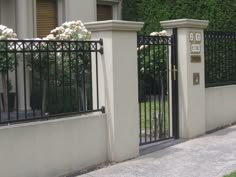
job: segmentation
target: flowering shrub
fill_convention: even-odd
[[[8,98],[7,94],[10,89],[9,85],[10,85],[9,79],[8,81],[6,77],[7,72],[11,71],[15,71],[14,70],[17,64],[13,56],[13,54],[10,54],[6,52],[4,53],[0,53],[0,70],[2,81],[3,92],[4,104],[3,111],[8,111]],[[1,40],[5,40],[12,39],[17,37],[16,33],[14,33],[12,29],[7,27],[3,25],[0,25],[0,51],[5,51],[6,49],[10,49],[10,48],[6,42],[1,42]],[[0,105],[1,107],[1,103]]]
[[[91,37],[91,32],[90,32],[87,30],[82,22],[78,20],[79,21],[76,21],[66,22],[59,27],[57,27],[51,31],[49,35],[45,38],[43,39],[50,40],[80,40],[78,41],[89,40]]]
[[[85,41],[90,40],[91,34],[85,27],[81,21],[72,21],[70,22],[66,22],[60,26],[52,30],[49,35],[48,35],[42,39],[35,38],[35,46],[27,45],[35,51],[33,54],[33,59],[28,61],[28,67],[34,77],[34,92],[31,97],[35,100],[41,100],[36,104],[32,106],[36,109],[41,109],[44,115],[46,112],[47,114],[58,113],[72,110],[73,108],[66,109],[64,102],[66,98],[70,98],[69,100],[73,100],[79,104],[73,104],[82,107],[75,110],[87,109],[86,105],[88,98],[83,97],[85,92],[87,97],[87,90],[91,90],[89,87],[90,80],[88,71],[91,66],[90,55],[92,54],[89,52],[90,44],[86,42],[81,43],[77,41]],[[52,104],[53,99],[56,95],[52,91],[53,85],[57,85],[57,103]],[[76,99],[71,98],[70,95],[64,95],[65,90],[69,89]],[[80,86],[82,82],[86,82],[86,85]],[[70,107],[70,103],[66,105]],[[56,104],[57,109],[54,108]],[[38,51],[40,47],[40,52]],[[61,41],[63,42],[56,42]],[[66,42],[71,41],[73,42]]]
[[[16,32],[15,34],[11,28],[9,28],[5,27],[7,26],[1,25],[0,26],[0,40],[3,40],[15,38],[17,37]]]
[[[15,67],[15,61],[11,54],[1,53],[0,56],[0,70],[1,74],[7,74],[5,73],[9,71],[13,71]],[[2,40],[15,39],[17,37],[16,33],[14,33],[12,29],[7,27],[3,25],[0,25],[0,40]],[[5,51],[7,48],[11,48],[9,46],[5,46],[8,45],[4,42],[2,42],[0,41],[0,51]],[[8,62],[7,60],[8,58]]]

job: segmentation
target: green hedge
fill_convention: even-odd
[[[70,112],[85,111],[82,105],[82,102],[81,93],[76,94],[76,88],[72,86],[71,90],[70,87],[64,87],[64,98],[63,95],[63,87],[58,87],[57,90],[57,94],[55,87],[50,87],[48,91],[47,89],[46,104],[46,112],[50,114],[66,113]],[[41,110],[42,104],[42,96],[41,89],[39,88],[34,88],[31,95],[31,105],[32,109],[37,110]],[[92,110],[92,96],[91,89],[88,85],[87,89],[86,94],[87,92],[87,110]]]
[[[236,0],[224,0],[226,1],[220,0],[124,0],[123,3],[123,19],[126,20],[144,21],[145,23],[144,27],[142,31],[149,33],[153,31],[160,31],[161,29],[160,25],[160,21],[165,20],[177,19],[184,18],[190,18],[208,20],[210,21],[209,28],[211,30],[217,30],[236,31]]]

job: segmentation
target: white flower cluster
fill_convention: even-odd
[[[152,36],[167,36],[167,31],[165,30],[163,30],[159,32],[153,32],[148,35]],[[137,50],[141,50],[148,47],[149,45],[142,45],[138,48],[137,49]],[[150,41],[150,45],[152,44]]]
[[[78,20],[79,21],[76,21],[66,22],[59,27],[57,27],[51,31],[49,35],[45,38],[43,39],[48,40],[78,40],[80,41],[85,40],[89,40],[91,37],[91,32],[90,32],[87,30],[82,22]]]
[[[167,36],[167,31],[165,30],[163,30],[159,32],[154,32],[150,33],[150,36]]]
[[[0,26],[0,40],[3,40],[15,38],[17,37],[16,33],[14,33],[14,31],[10,28],[5,27],[7,26],[1,25]]]

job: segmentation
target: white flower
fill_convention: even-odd
[[[42,39],[46,40],[55,40],[55,38],[53,34],[48,34],[50,35],[46,36],[47,37]]]
[[[8,39],[15,38],[17,37],[16,32],[15,34],[11,28],[7,28],[6,26],[2,25],[0,25],[0,40],[4,40]]]
[[[162,36],[167,36],[167,31],[165,30],[161,30],[163,31],[159,32],[159,35]]]
[[[163,30],[159,32],[154,32],[150,33],[150,36],[167,36],[167,31],[165,30]]]
[[[64,32],[64,28],[62,27],[56,27],[55,29],[51,30],[51,33],[55,34],[59,34]]]
[[[159,32],[154,32],[150,33],[150,36],[158,36],[159,34]]]
[[[142,45],[136,50],[141,50],[148,47],[148,45]]]
[[[13,33],[14,33],[12,29],[6,28],[7,29],[3,30],[2,34],[5,35],[9,35]]]
[[[6,39],[5,36],[1,36],[0,34],[0,40],[5,40]]]
[[[54,29],[49,33],[51,34],[47,36],[47,39],[52,40],[89,40],[91,37],[91,32],[90,32],[87,30],[82,22],[78,20],[79,21],[72,21],[63,23],[62,26],[58,27]]]
[[[0,25],[0,32],[6,29],[7,27],[3,25]]]

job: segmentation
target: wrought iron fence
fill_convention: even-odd
[[[204,43],[205,49],[205,83],[206,87],[212,87],[219,86],[236,84],[236,32],[231,32],[209,31],[205,31],[204,35],[205,41],[205,45]]]
[[[98,53],[102,54],[103,50],[102,46],[103,44],[102,40],[96,41],[57,41],[35,40],[1,40],[0,43],[0,93],[0,124],[6,124],[27,121],[40,120],[67,115],[93,112],[100,111],[104,111],[104,108],[100,106],[97,98],[97,103],[93,103],[93,97],[99,97],[98,84],[99,84],[97,67]],[[92,70],[92,60],[96,64]],[[95,80],[91,78],[96,78]]]

